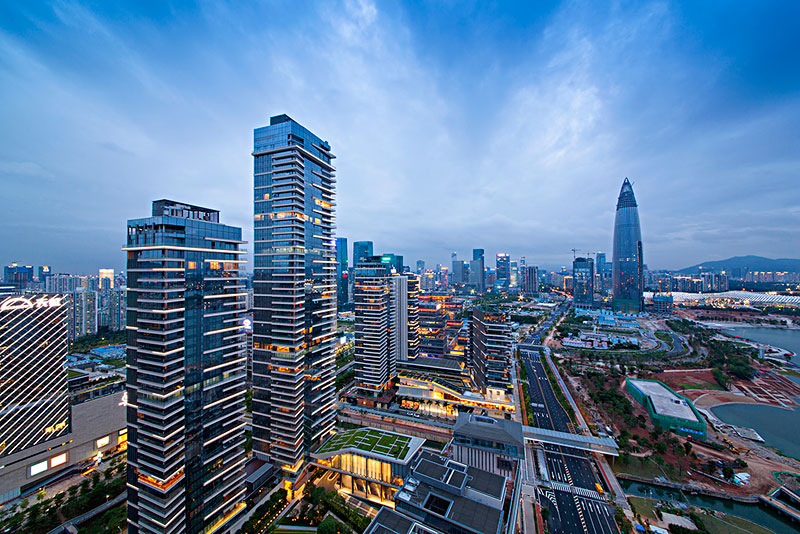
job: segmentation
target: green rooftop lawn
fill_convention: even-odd
[[[362,451],[374,453],[397,459],[404,458],[409,451],[411,438],[387,433],[379,430],[361,428],[338,433],[329,440],[319,449],[318,453],[325,453],[347,448],[354,448]]]

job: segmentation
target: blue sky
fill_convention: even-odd
[[[252,232],[252,129],[267,123],[270,115],[286,113],[331,143],[338,158],[338,233],[351,241],[372,239],[377,251],[403,254],[410,266],[417,259],[448,264],[452,250],[467,259],[474,247],[526,257],[529,264],[562,265],[572,257],[571,249],[610,250],[615,201],[624,176],[633,180],[642,219],[645,259],[651,268],[680,268],[700,261],[746,254],[797,258],[800,242],[800,2],[496,2],[449,1],[409,3],[355,1],[339,2],[202,3],[2,2],[0,10],[0,177],[4,214],[0,232],[0,263],[51,264],[57,272],[94,272],[99,267],[122,268],[125,220],[148,215],[151,200],[165,197],[221,209],[223,221]]]

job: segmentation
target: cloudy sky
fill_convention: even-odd
[[[224,222],[241,226],[252,236],[252,130],[284,112],[330,142],[338,157],[338,234],[351,240],[374,240],[376,251],[403,254],[407,262],[448,263],[452,250],[467,260],[473,246],[527,257],[528,264],[561,265],[572,259],[571,249],[610,250],[616,197],[624,176],[633,180],[642,218],[645,258],[651,268],[676,268],[733,255],[800,256],[800,2],[579,2],[469,2],[464,0],[407,4],[355,0],[342,3],[269,2],[258,6],[235,2],[130,2],[0,2],[0,170],[0,263],[51,264],[57,272],[95,272],[98,267],[124,268],[123,245],[126,219],[149,215],[151,200],[164,197],[221,209]]]

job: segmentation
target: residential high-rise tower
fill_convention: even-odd
[[[253,341],[253,449],[256,456],[270,460],[280,467],[288,480],[300,482],[306,472],[306,456],[311,447],[325,438],[333,429],[335,415],[334,356],[336,319],[335,187],[333,157],[329,144],[286,115],[272,116],[268,125],[254,131],[254,196],[255,204]],[[354,244],[354,265],[358,265],[360,241]]]
[[[244,478],[246,343],[241,323],[247,310],[241,228],[220,224],[217,210],[166,200],[153,201],[152,216],[128,221],[127,241],[128,307],[127,381],[128,459],[128,520],[130,533],[202,533],[223,529],[244,507]]]

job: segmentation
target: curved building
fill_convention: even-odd
[[[617,204],[613,242],[613,310],[629,313],[635,313],[643,310],[643,252],[638,207],[630,181],[626,178],[623,182]]]

